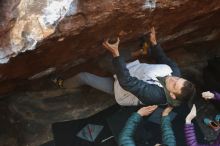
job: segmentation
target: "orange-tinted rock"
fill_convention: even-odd
[[[21,90],[21,85],[25,90],[28,85],[32,84],[33,81],[51,74],[65,72],[83,63],[85,64],[91,61],[98,61],[105,51],[101,45],[104,38],[116,35],[121,35],[121,44],[125,45],[132,41],[136,41],[138,37],[149,31],[148,28],[149,25],[154,25],[158,34],[158,38],[166,50],[186,49],[204,42],[211,45],[217,44],[220,32],[220,22],[218,18],[220,17],[220,1],[216,0],[210,1],[188,0],[167,1],[159,0],[155,3],[151,0],[151,4],[148,0],[142,1],[119,1],[115,0],[111,1],[96,0],[74,1],[65,5],[67,9],[61,15],[62,19],[58,19],[56,10],[53,17],[41,12],[49,9],[46,4],[49,0],[40,2],[34,1],[29,1],[27,10],[24,7],[27,1],[21,0],[20,3],[17,1],[12,1],[12,5],[7,5],[10,9],[2,7],[1,11],[5,12],[6,19],[3,19],[4,27],[0,27],[0,32],[5,34],[0,37],[0,60],[8,62],[0,65],[0,94],[2,95],[16,89]],[[7,16],[5,11],[16,12],[17,15]],[[40,21],[38,23],[38,18],[42,18],[45,25]],[[83,67],[77,67],[77,71],[83,70]],[[2,0],[0,4],[5,4]],[[53,20],[56,24],[52,25]],[[182,54],[176,54],[177,57]],[[6,61],[10,58],[10,61]]]

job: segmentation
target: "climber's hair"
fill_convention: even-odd
[[[196,90],[194,84],[188,81],[185,81],[182,88],[181,89],[181,93],[178,95],[176,95],[177,99],[183,101],[188,101],[189,99],[193,98],[194,94],[195,96]]]

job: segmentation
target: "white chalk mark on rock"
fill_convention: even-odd
[[[152,10],[156,8],[156,0],[146,0],[144,5],[143,8],[146,9],[151,9]]]
[[[72,0],[48,0],[47,3],[47,7],[42,10],[42,11],[44,15],[42,15],[39,19],[40,23],[45,27],[54,27],[56,26],[58,21],[62,20],[68,11],[72,3]]]
[[[56,70],[56,68],[52,67],[53,68],[48,68],[48,69],[34,75],[28,78],[30,80],[32,80],[37,79],[50,74]]]
[[[66,16],[70,16],[76,14],[77,12],[78,0],[73,0],[71,4],[70,5],[69,9],[66,14]]]
[[[10,41],[9,45],[4,47],[5,48],[0,48],[0,64],[7,63],[11,57],[15,57],[17,55],[21,52],[24,52],[28,50],[34,50],[36,47],[37,43],[41,41],[55,32],[56,27],[61,20],[66,16],[68,16],[73,15],[77,13],[77,10],[78,0],[46,0],[42,1],[28,0],[21,0],[17,8],[18,14],[18,16],[14,27],[13,28],[10,32]]]

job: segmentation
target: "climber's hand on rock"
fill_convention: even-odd
[[[109,43],[109,39],[107,39],[107,40],[103,42],[103,45],[105,48],[106,49],[112,53],[113,57],[115,57],[119,56],[119,50],[118,49],[120,40],[121,39],[117,38],[117,42],[113,44],[111,44]]]
[[[155,28],[153,27],[151,28],[150,37],[150,41],[153,46],[157,45],[156,35]]]

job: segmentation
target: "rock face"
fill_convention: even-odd
[[[161,0],[149,0],[139,1],[135,0],[129,1],[122,1],[114,0],[110,1],[98,0],[87,0],[83,1],[77,0],[45,0],[41,1],[27,0],[1,0],[1,5],[0,48],[0,79],[1,83],[0,88],[0,93],[3,95],[8,92],[20,88],[22,83],[28,84],[35,80],[56,72],[63,72],[83,63],[85,63],[89,60],[97,60],[99,56],[103,55],[104,51],[101,47],[103,39],[113,35],[120,35],[122,45],[135,40],[140,36],[149,31],[147,25],[155,25],[158,34],[158,38],[165,48],[175,50],[178,48],[188,48],[193,45],[197,46],[202,43],[209,43],[215,45],[219,35],[219,27],[220,23],[218,19],[220,14],[220,2],[217,0],[210,1],[188,0],[169,0],[165,1]]]
[[[197,83],[202,84],[202,69],[206,64],[207,59],[216,55],[220,55],[219,43],[220,31],[220,0],[214,0],[211,1],[205,0],[132,0],[127,1],[123,0],[42,0],[38,1],[34,0],[0,0],[0,52],[0,93],[1,97],[6,97],[3,95],[17,91],[38,90],[44,90],[52,86],[48,78],[51,75],[58,74],[65,77],[70,76],[80,71],[90,71],[100,74],[104,74],[98,65],[102,59],[106,57],[106,53],[101,44],[105,38],[112,36],[120,36],[121,40],[121,48],[127,49],[132,46],[136,49],[138,49],[139,38],[144,34],[149,32],[149,26],[154,25],[158,34],[158,38],[168,55],[179,64],[185,77],[192,79]],[[9,145],[28,145],[38,145],[51,139],[50,125],[54,122],[73,119],[81,117],[80,113],[87,113],[87,116],[111,105],[115,102],[110,98],[105,100],[99,97],[107,96],[100,93],[94,94],[99,96],[93,100],[87,97],[85,101],[78,101],[78,98],[73,99],[68,96],[71,92],[62,93],[63,100],[56,97],[62,94],[55,91],[50,94],[42,91],[40,92],[29,92],[11,96],[9,101],[9,108],[13,116],[8,123],[14,124],[17,131],[22,127],[26,133],[21,133],[18,142],[14,139],[9,139]],[[96,107],[94,112],[89,112],[87,107]],[[50,110],[56,113],[56,117],[50,114]],[[69,105],[64,99],[68,100],[73,105]],[[78,113],[78,116],[72,114],[71,112]],[[74,103],[78,104],[76,109]],[[104,65],[104,69],[109,67]],[[30,136],[25,137],[26,134]]]
[[[18,144],[24,146],[22,145],[38,146],[51,140],[53,140],[53,136],[51,127],[53,123],[58,122],[86,118],[116,103],[115,102],[113,97],[105,94],[96,90],[87,88],[89,89],[84,89],[84,93],[80,90],[76,89],[70,90],[56,90],[36,92],[29,92],[21,94],[18,94],[10,98],[13,100],[9,105],[9,108],[11,112],[11,116],[13,120],[11,122],[19,133],[18,137],[17,135]],[[4,141],[9,141],[8,143],[13,140],[7,139]],[[0,138],[2,137],[0,133]],[[5,146],[10,146],[9,144]]]
[[[76,10],[74,7],[76,6],[75,1],[69,0],[62,1],[60,0],[54,0],[56,1],[49,0],[38,2],[34,1],[22,0],[20,2],[16,1],[11,2],[18,5],[11,8],[9,1],[1,7],[9,7],[9,13],[7,9],[4,17],[5,17],[6,24],[6,28],[3,27],[3,31],[7,31],[7,26],[12,28],[7,34],[9,38],[5,41],[6,45],[2,45],[1,52],[1,56],[0,63],[7,63],[11,56],[16,56],[19,52],[24,52],[28,50],[32,50],[36,48],[36,44],[44,39],[50,35],[54,32],[59,21],[63,19],[67,15],[74,14]],[[16,16],[10,15],[10,11],[16,11]],[[14,20],[14,25],[10,24],[13,18]],[[1,3],[5,3],[4,1]]]

